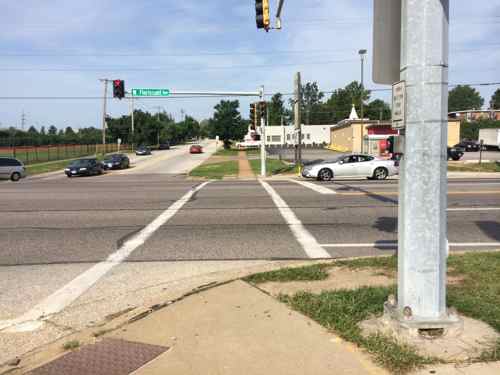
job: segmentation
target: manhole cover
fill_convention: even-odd
[[[80,349],[65,355],[28,373],[28,374],[33,375],[125,375],[129,374],[166,351],[169,347],[151,345],[140,343],[114,339],[104,339],[96,344],[84,346]]]

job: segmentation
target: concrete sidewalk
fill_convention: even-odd
[[[238,173],[238,178],[241,179],[248,179],[255,178],[255,174],[254,174],[249,162],[246,151],[239,151],[238,156],[238,164],[239,168]]]
[[[133,375],[174,374],[192,375],[205,374],[243,374],[247,375],[274,374],[300,375],[311,374],[387,374],[387,372],[373,365],[368,356],[352,345],[344,341],[309,319],[298,313],[290,310],[282,303],[242,281],[236,281],[190,296],[150,315],[108,336],[117,339],[169,347],[168,351],[135,371]]]

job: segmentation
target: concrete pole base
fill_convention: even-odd
[[[411,309],[407,307],[400,309],[395,301],[394,297],[390,296],[388,300],[384,304],[384,313],[381,322],[393,335],[398,336],[429,338],[430,339],[441,337],[459,337],[463,332],[463,321],[454,308],[448,309],[445,315],[437,319],[423,319],[412,315]]]

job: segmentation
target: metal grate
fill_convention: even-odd
[[[95,344],[85,346],[80,349],[65,355],[28,373],[30,375],[127,375],[155,358],[166,351],[169,347],[158,346],[115,339],[111,339],[107,338]]]

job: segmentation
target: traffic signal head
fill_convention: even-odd
[[[250,115],[251,129],[254,130],[255,130],[256,122],[255,123],[256,117],[256,105],[255,103],[251,103],[250,106]]]
[[[269,0],[256,0],[256,20],[257,28],[261,29],[263,28],[267,30],[269,30],[270,26],[270,11]]]
[[[125,98],[125,88],[124,81],[122,80],[114,80],[113,83],[113,97],[115,98],[122,99],[124,96]]]

